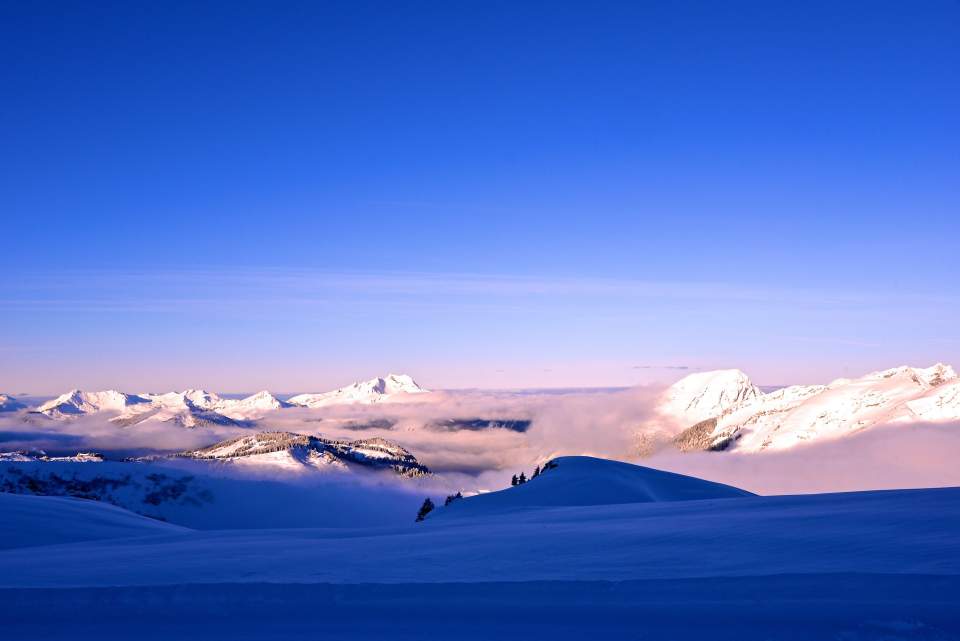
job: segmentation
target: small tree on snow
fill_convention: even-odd
[[[519,477],[518,480],[518,484],[524,484],[527,480],[523,472],[521,472]]]
[[[531,478],[535,478],[539,476],[541,472],[540,466],[538,465],[537,465],[531,477]]]
[[[447,506],[455,500],[463,498],[462,494],[459,490],[456,494],[447,496],[445,501],[444,506]]]
[[[515,486],[518,485],[519,481],[517,475],[513,475],[511,479],[511,486]]]
[[[427,514],[429,514],[435,507],[433,503],[429,497],[426,498],[417,515],[416,522],[420,522],[424,520]]]

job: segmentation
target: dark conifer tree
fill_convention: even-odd
[[[517,475],[513,475],[511,479],[511,486],[515,486],[518,485],[519,481]]]
[[[428,514],[434,509],[434,505],[430,498],[426,498],[417,515],[416,521],[420,522],[424,520],[427,514]]]
[[[527,480],[523,472],[522,471],[518,479],[518,484],[524,484]]]
[[[537,464],[531,478],[535,478],[539,476],[541,472],[540,466],[538,465]]]

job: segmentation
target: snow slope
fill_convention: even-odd
[[[745,373],[736,369],[730,369],[696,373],[685,377],[668,388],[658,408],[661,414],[675,420],[684,427],[721,415],[731,408],[752,400],[762,395],[761,390],[752,383]]]
[[[411,395],[424,394],[429,392],[417,384],[411,376],[390,374],[388,376],[355,383],[349,386],[330,392],[315,394],[303,394],[292,397],[288,400],[289,404],[313,408],[344,404],[372,404],[405,400]]]
[[[51,418],[61,418],[104,411],[110,411],[121,412],[132,406],[149,404],[149,399],[140,396],[128,394],[113,390],[94,392],[86,392],[75,389],[37,407],[35,412],[46,415]]]
[[[927,368],[900,367],[868,374],[858,379],[839,379],[827,385],[793,386],[762,394],[737,371],[696,374],[681,380],[666,392],[660,412],[690,429],[678,435],[677,441],[685,449],[734,449],[745,452],[785,449],[804,443],[837,438],[879,425],[901,422],[960,420],[960,380],[952,367],[940,363]]]
[[[150,400],[150,406],[134,408],[111,420],[122,425],[133,425],[147,420],[177,423],[185,427],[196,427],[206,425],[235,425],[262,418],[269,413],[288,406],[265,390],[242,399],[225,399],[214,393],[203,390],[188,389],[182,392],[171,392],[163,394],[145,394],[144,397]]]
[[[954,420],[960,418],[960,399],[957,375],[951,367],[938,364],[928,368],[900,367],[872,373],[857,379],[840,379],[825,386],[797,386],[786,388],[746,403],[721,417],[713,433],[714,443],[729,441],[738,451],[753,451],[785,449],[807,442],[842,437],[874,426],[898,422]]]
[[[135,514],[115,506],[95,501],[71,498],[0,493],[0,513],[3,517],[0,521],[0,549],[18,548],[84,541],[135,537],[162,534],[179,534],[190,531],[185,528]]]
[[[423,478],[404,478],[389,471],[381,473],[331,475],[327,474],[291,475],[282,468],[263,466],[257,468],[255,475],[248,467],[218,465],[216,461],[183,459],[142,462],[117,462],[87,463],[72,461],[0,460],[0,492],[93,499],[153,518],[194,528],[335,527],[356,527],[393,524],[407,521],[423,500]]]
[[[525,639],[532,635],[560,639],[820,639],[868,640],[956,639],[960,629],[954,610],[960,591],[960,560],[955,534],[960,525],[960,489],[950,489],[553,507],[427,521],[400,527],[345,530],[311,529],[191,532],[0,551],[0,611],[7,639],[123,639],[128,638],[179,639]]]
[[[544,472],[523,484],[503,490],[469,497],[455,501],[433,513],[429,518],[447,518],[499,513],[509,510],[536,507],[577,506],[712,499],[753,496],[748,491],[696,478],[616,461],[582,456],[557,458],[550,462]]]

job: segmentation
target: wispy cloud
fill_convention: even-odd
[[[808,307],[854,307],[890,303],[888,292],[852,292],[811,289],[761,287],[739,283],[659,281],[618,279],[409,272],[376,273],[338,272],[284,268],[259,268],[255,269],[192,269],[153,271],[109,271],[33,272],[19,275],[8,287],[0,308],[9,310],[130,311],[157,312],[256,304],[310,307],[322,307],[375,305],[392,307],[433,305],[444,308],[516,305],[518,309],[535,303],[571,301],[641,303],[655,301],[665,304],[712,303],[755,305],[790,305]],[[897,303],[956,304],[951,297],[917,295],[897,296]]]
[[[631,369],[640,370],[688,370],[692,369],[691,367],[684,365],[634,365]]]

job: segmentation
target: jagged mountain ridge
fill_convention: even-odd
[[[415,477],[429,474],[429,469],[417,461],[414,455],[401,446],[385,439],[375,438],[346,441],[288,432],[262,432],[223,441],[207,447],[178,454],[179,457],[206,460],[237,461],[278,465],[302,465],[308,467],[332,466],[346,469],[350,463],[375,469],[390,469],[402,476]],[[272,456],[279,453],[284,456]]]
[[[103,412],[115,414],[109,420],[121,426],[128,427],[148,420],[173,423],[192,428],[207,425],[245,425],[274,411],[295,406],[314,408],[345,404],[373,404],[400,401],[412,395],[428,393],[408,375],[390,375],[356,383],[330,392],[298,395],[284,402],[265,389],[242,399],[228,399],[203,389],[188,389],[181,392],[129,394],[115,390],[90,392],[74,389],[31,410],[30,414],[38,414],[52,419],[61,420]],[[3,410],[22,410],[26,407],[9,398],[9,405],[0,405]],[[0,403],[5,403],[6,396],[0,396]]]
[[[805,442],[842,437],[877,425],[915,421],[922,422],[960,420],[960,380],[952,367],[939,363],[928,368],[900,367],[871,373],[856,379],[839,379],[827,385],[790,386],[766,394],[749,392],[753,384],[738,377],[722,376],[711,379],[717,390],[683,379],[668,390],[660,407],[661,414],[672,419],[680,426],[687,425],[675,438],[676,445],[685,450],[734,448],[739,451],[755,451],[785,449]],[[701,397],[723,401],[709,405],[717,413],[704,417]]]

